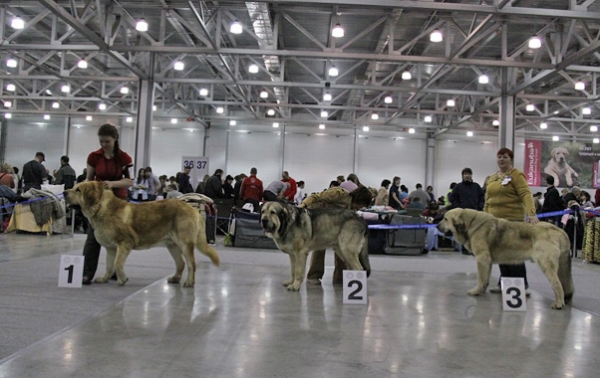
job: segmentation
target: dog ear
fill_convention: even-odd
[[[281,235],[284,233],[288,226],[288,212],[286,207],[282,204],[280,204],[281,206],[281,211],[277,214],[279,219],[279,223],[280,223],[278,230],[279,235]]]
[[[102,197],[104,190],[102,183],[98,182],[90,182],[89,185],[82,185],[80,189],[81,191],[82,201],[87,209],[90,209],[101,202]]]
[[[556,152],[556,148],[554,148],[550,151],[552,152],[550,153],[553,158],[554,158]]]

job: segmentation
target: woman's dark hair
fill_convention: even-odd
[[[382,187],[386,187],[391,184],[391,181],[387,179],[384,179],[381,184]]]
[[[98,131],[97,136],[107,136],[111,137],[115,139],[113,154],[115,161],[116,166],[119,172],[121,169],[120,155],[119,153],[120,149],[119,144],[119,132],[116,126],[109,123],[106,123],[101,126]]]
[[[227,175],[225,179],[227,181],[228,180],[232,180],[233,182],[234,178],[230,175]]]
[[[305,184],[305,182],[301,180],[302,181],[298,181],[297,184],[298,188],[299,187]]]
[[[351,200],[353,205],[357,205],[361,207],[367,207],[370,205],[373,198],[371,191],[367,187],[363,186],[353,190],[350,194]]]
[[[405,185],[401,185],[400,188],[402,192],[404,192],[408,193],[408,189]]]
[[[401,179],[400,177],[396,176],[395,176],[392,181],[392,184],[395,184],[396,181]]]
[[[513,151],[505,147],[504,147],[500,149],[499,149],[496,155],[501,155],[508,154],[512,162],[513,160],[514,162],[514,155]]]
[[[136,179],[137,184],[140,184],[145,178],[145,170],[144,168],[140,168],[138,171],[137,180]]]
[[[329,188],[340,186],[340,183],[336,180],[332,180],[330,183]]]

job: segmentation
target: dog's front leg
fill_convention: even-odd
[[[309,251],[302,250],[297,253],[295,259],[295,263],[293,267],[293,282],[287,286],[287,290],[294,291],[298,291],[303,281],[305,273],[307,256]]]
[[[295,253],[288,253],[288,254],[290,261],[291,274],[289,279],[285,280],[282,284],[287,287],[294,282],[294,276],[296,260],[294,254]]]
[[[112,247],[108,248],[106,248],[107,253],[106,258],[106,270],[104,276],[96,278],[94,282],[101,283],[107,283],[110,278],[114,273],[114,264],[116,253],[116,249]]]
[[[476,296],[485,292],[487,288],[489,283],[489,279],[491,271],[491,258],[484,256],[477,256],[478,283],[476,287],[468,291],[468,295]]]

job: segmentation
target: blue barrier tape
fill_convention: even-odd
[[[15,206],[20,205],[28,204],[44,200],[48,198],[56,197],[62,200],[63,194],[59,194],[57,195],[52,196],[36,197],[36,198],[21,202],[17,202],[9,204],[4,206],[0,206],[0,209],[10,208]]]

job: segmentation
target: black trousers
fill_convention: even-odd
[[[88,222],[87,238],[84,247],[83,254],[85,258],[84,264],[83,275],[84,277],[88,277],[91,280],[94,276],[96,272],[98,265],[101,248],[101,246],[96,239],[92,225]]]
[[[265,190],[263,193],[263,199],[266,201],[276,201],[277,199],[277,194],[274,193],[270,191]]]
[[[499,264],[500,272],[502,277],[511,277],[524,278],[525,286],[526,290],[529,287],[527,279],[526,268],[525,264],[524,263],[520,264]],[[500,278],[497,285],[500,286]]]

